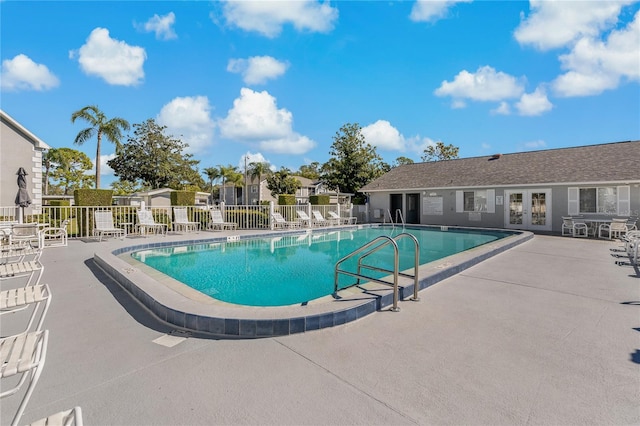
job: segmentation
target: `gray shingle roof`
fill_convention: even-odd
[[[496,160],[490,156],[476,157],[434,162],[418,163],[396,167],[384,175],[361,188],[362,193],[389,190],[459,187],[479,187],[513,185],[527,185],[560,183],[640,181],[640,141],[623,142],[507,154],[500,155]]]

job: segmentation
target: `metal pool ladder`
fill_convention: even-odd
[[[396,209],[395,214],[395,220],[394,220],[390,210],[388,208],[386,211],[388,214],[391,225],[395,228],[397,222],[398,223],[402,223],[402,227],[404,230],[405,226],[405,223],[402,211],[400,209]],[[386,215],[387,214],[383,215],[383,225],[386,224]]]
[[[419,301],[418,291],[419,287],[418,279],[419,257],[420,250],[418,240],[414,235],[407,233],[401,233],[394,237],[384,236],[379,236],[341,259],[336,264],[334,270],[334,291],[333,296],[337,299],[339,273],[358,278],[356,283],[343,288],[346,288],[360,284],[360,280],[363,279],[389,285],[393,285],[393,307],[390,309],[394,312],[399,312],[398,301],[399,295],[398,280],[399,276],[413,278],[414,282],[414,293],[411,300],[415,301]],[[399,272],[399,249],[396,241],[403,238],[409,238],[413,241],[415,250],[414,261],[414,275]],[[364,259],[388,245],[392,245],[394,252],[394,257],[393,270],[390,270],[363,263]],[[393,283],[363,274],[362,269],[366,269],[380,272],[393,273]],[[342,263],[358,255],[359,254],[357,272],[348,271],[340,268]]]

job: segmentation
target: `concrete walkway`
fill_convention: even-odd
[[[421,302],[401,302],[401,312],[379,312],[343,326],[284,337],[249,340],[223,340],[179,334],[153,318],[92,263],[96,242],[71,241],[68,248],[48,248],[41,258],[46,267],[43,282],[49,283],[54,297],[45,325],[50,331],[49,349],[43,374],[22,419],[21,425],[79,404],[86,425],[336,424],[539,425],[607,425],[640,424],[640,280],[633,268],[616,266],[608,248],[619,245],[614,242],[545,236],[539,236],[421,292]],[[18,394],[0,401],[1,424],[8,424],[18,404]],[[1,335],[10,333],[19,316],[2,316]],[[116,247],[123,244],[117,240],[101,243]]]

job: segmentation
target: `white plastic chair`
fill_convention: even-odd
[[[213,230],[217,229],[221,230],[228,229],[234,230],[237,229],[237,223],[231,222],[226,222],[222,216],[222,212],[220,210],[216,210],[212,209],[210,212],[210,216],[209,229]]]
[[[25,286],[34,285],[38,285],[43,274],[44,266],[37,260],[29,260],[29,261],[7,262],[9,263],[0,264],[0,281],[17,279],[24,277],[28,277]],[[34,282],[31,281],[36,277]]]
[[[193,231],[197,232],[200,228],[200,222],[189,221],[188,215],[188,211],[186,207],[173,207],[174,216],[174,220],[173,225],[175,231],[182,230],[186,232]]]
[[[11,423],[12,426],[17,425],[28,403],[38,381],[45,362],[48,342],[48,330],[36,331],[7,337],[0,339],[0,379],[3,383],[0,398],[4,398],[16,394],[24,383],[28,381],[27,389],[23,396],[17,411]],[[4,383],[16,381],[12,379],[17,379],[19,383],[6,385]]]
[[[42,230],[41,235],[43,243],[43,247],[67,246],[68,235],[67,231],[67,227],[70,221],[69,219],[65,219],[60,225],[60,227],[47,227]]]
[[[112,212],[109,210],[104,210],[100,211],[95,211],[94,214],[95,223],[94,226],[94,236],[98,235],[100,243],[103,236],[108,235],[119,236],[122,240],[126,235],[124,229],[115,227],[113,220]]]
[[[603,238],[603,233],[610,239],[615,238],[619,238],[628,232],[627,223],[627,219],[619,219],[613,218],[610,224],[604,224],[600,225],[598,234],[599,238]]]

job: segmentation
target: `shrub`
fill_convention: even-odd
[[[280,194],[278,197],[278,204],[281,205],[294,205],[296,204],[296,200],[295,195],[291,194]]]
[[[171,206],[191,206],[195,205],[195,192],[191,191],[174,191],[170,193]]]
[[[330,196],[325,194],[322,194],[318,195],[313,195],[309,196],[309,200],[310,204],[315,205],[329,205],[330,203]]]

